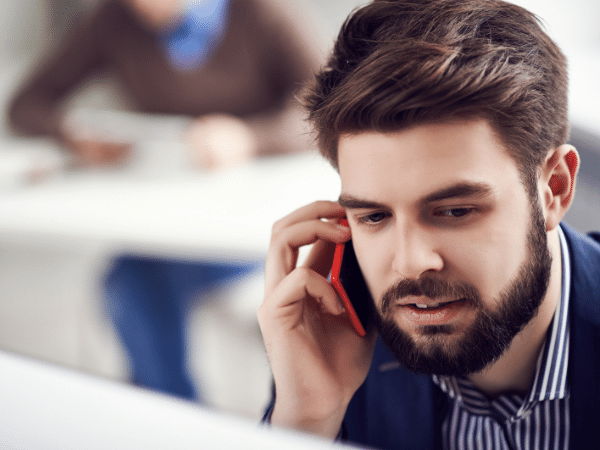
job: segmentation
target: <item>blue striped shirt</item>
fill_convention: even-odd
[[[444,450],[460,450],[467,449],[490,450],[508,449],[515,450],[531,450],[546,449],[550,450],[569,449],[569,395],[567,381],[567,373],[569,354],[569,324],[568,319],[570,280],[570,266],[568,248],[560,226],[558,230],[561,247],[562,261],[562,284],[561,297],[557,307],[545,345],[538,359],[533,383],[530,391],[526,396],[514,394],[500,396],[490,400],[483,394],[466,378],[459,377],[432,376],[433,380],[448,396],[450,403],[449,411],[443,422],[442,433]]]

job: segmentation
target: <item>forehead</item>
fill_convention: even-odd
[[[338,151],[338,164],[342,185],[342,194],[350,195],[380,201],[391,201],[391,196],[405,200],[423,198],[438,190],[462,183],[485,183],[495,190],[501,188],[521,189],[518,167],[488,123],[480,119],[466,121],[423,124],[397,132],[365,132],[353,135],[340,136]]]

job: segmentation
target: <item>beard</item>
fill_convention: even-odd
[[[499,358],[509,346],[513,339],[536,314],[548,288],[552,259],[548,248],[544,217],[536,197],[532,203],[531,223],[527,238],[527,254],[518,274],[499,295],[496,304],[500,306],[494,312],[486,307],[478,290],[468,283],[450,283],[436,278],[425,278],[417,280],[404,279],[388,289],[382,297],[381,313],[374,307],[374,320],[384,343],[395,355],[401,365],[415,373],[461,376],[479,372]],[[389,314],[396,300],[409,295],[421,295],[433,298],[440,297],[465,299],[477,309],[475,320],[459,339],[451,339],[454,325],[431,325],[419,327],[420,335],[419,342],[399,327]]]

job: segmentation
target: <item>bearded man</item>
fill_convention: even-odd
[[[338,202],[316,202],[292,213],[275,224],[266,265],[266,293],[258,315],[274,378],[275,396],[264,419],[276,425],[378,448],[461,449],[587,448],[595,440],[594,425],[600,423],[600,305],[600,244],[560,222],[572,203],[579,162],[577,150],[568,143],[566,58],[540,26],[536,17],[524,9],[498,0],[377,0],[353,12],[344,24],[328,62],[303,97],[322,152],[339,172],[342,190]],[[356,334],[328,279],[333,245],[351,241],[370,296],[361,300],[370,303],[374,317],[365,337]],[[298,248],[315,244],[305,263],[297,267]]]

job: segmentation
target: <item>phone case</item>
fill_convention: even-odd
[[[332,284],[338,295],[347,313],[353,327],[359,336],[365,336],[368,325],[370,313],[370,294],[367,287],[357,262],[351,240],[343,244],[337,244],[336,246],[330,279]],[[347,221],[345,218],[341,223],[347,226]]]

